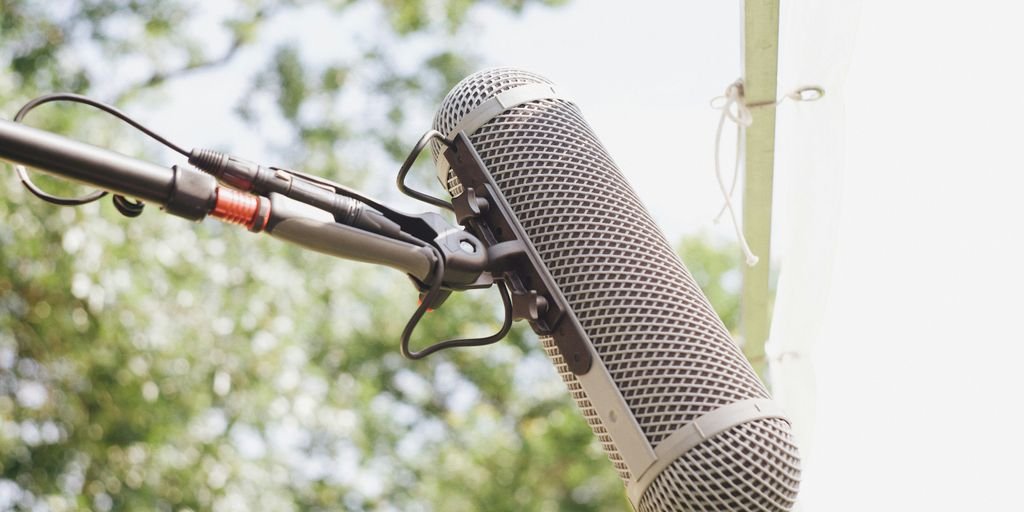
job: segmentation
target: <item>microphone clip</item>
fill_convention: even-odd
[[[450,190],[453,195],[451,206],[458,222],[483,243],[487,256],[485,271],[510,290],[512,303],[511,314],[514,320],[527,320],[534,331],[541,336],[552,336],[566,364],[573,373],[579,375],[587,373],[593,364],[587,336],[514,212],[465,133],[459,131],[446,145],[444,155],[451,168],[449,176]]]
[[[402,354],[417,359],[444,348],[487,344],[503,339],[514,320],[526,320],[538,335],[552,336],[566,364],[574,374],[581,375],[590,371],[593,361],[587,337],[509,204],[465,133],[460,131],[450,140],[434,129],[423,135],[401,167],[396,180],[400,191],[420,201],[452,211],[464,230],[454,229],[440,233],[431,244],[441,252],[432,284],[416,283],[421,292],[421,303],[402,336]],[[493,284],[498,286],[505,308],[505,319],[501,331],[487,338],[447,341],[432,345],[420,352],[411,351],[408,346],[412,330],[426,310],[436,308],[454,291],[473,288],[487,288]],[[409,171],[419,154],[433,140],[444,146],[444,156],[450,167],[448,185],[453,200],[448,202],[408,187],[405,182]],[[461,265],[467,275],[450,274],[448,264]],[[466,278],[474,275],[476,279],[470,284]]]

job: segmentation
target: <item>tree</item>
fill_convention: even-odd
[[[444,352],[412,363],[398,356],[397,339],[416,298],[405,276],[300,250],[211,221],[192,225],[151,210],[134,220],[123,219],[106,201],[68,210],[34,200],[6,172],[0,202],[0,509],[83,510],[621,510],[627,507],[620,482],[534,339],[520,327],[503,343],[485,348]],[[467,72],[473,57],[455,49],[467,13],[488,2],[518,12],[527,1],[238,1],[213,4],[172,0],[85,0],[64,4],[0,0],[0,58],[11,72],[0,78],[0,107],[6,112],[39,93],[66,89],[111,100],[140,117],[167,97],[174,82],[249,60],[240,79],[250,82],[237,99],[237,117],[257,134],[266,129],[272,157],[309,172],[358,186],[386,182],[443,93]],[[160,161],[167,154],[143,143],[139,135],[78,106],[48,106],[32,113],[31,123],[101,145]],[[311,10],[341,23],[359,18],[363,32],[351,35],[351,52],[327,62],[313,59],[288,36],[268,48],[263,42],[283,18]],[[495,328],[496,298],[481,292],[453,298],[423,324],[418,343]],[[48,188],[69,194],[82,188],[42,178]],[[374,107],[346,114],[353,97]]]
[[[498,347],[444,353],[415,364],[399,358],[395,341],[416,297],[403,276],[304,252],[207,221],[194,227],[152,211],[129,222],[104,203],[64,210],[33,200],[8,173],[0,208],[0,508],[66,510],[207,509],[326,510],[591,510],[624,507],[621,486],[533,339],[520,330]],[[36,2],[4,0],[0,4],[0,56],[12,72],[0,84],[0,103],[6,112],[41,92],[64,90],[97,95],[137,114],[161,99],[175,79],[228,65],[247,52],[267,55],[266,64],[247,69],[252,84],[238,100],[237,116],[256,127],[283,123],[289,136],[273,145],[277,157],[307,171],[346,181],[394,169],[393,159],[406,150],[415,123],[407,123],[405,112],[426,112],[467,69],[470,57],[451,49],[473,1],[444,1],[439,17],[426,2],[235,2],[219,14],[196,10],[199,5],[176,1],[85,0],[56,8]],[[314,8],[342,20],[367,15],[372,37],[347,60],[311,63],[300,46],[287,39],[269,50],[258,43],[279,16]],[[79,107],[46,107],[31,116],[32,124],[155,160],[162,153],[138,142],[139,136]],[[495,327],[494,297],[457,297],[423,326],[423,341]],[[337,113],[352,94],[375,99],[381,115],[345,116]],[[388,165],[346,165],[355,149],[378,148]],[[403,65],[397,57],[416,38],[430,40],[416,66]],[[70,193],[81,188],[43,179],[47,187]],[[526,1],[502,1],[499,5],[518,12]],[[191,28],[203,21],[217,30],[198,33]]]
[[[735,243],[714,242],[706,233],[683,238],[676,250],[695,280],[709,300],[729,331],[735,334],[739,320],[739,297],[742,278],[740,267],[740,252]]]

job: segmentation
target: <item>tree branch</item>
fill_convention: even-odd
[[[150,77],[128,87],[115,96],[113,104],[117,104],[142,90],[164,84],[169,81],[183,77],[197,72],[226,64],[234,58],[242,47],[251,39],[244,31],[236,28],[228,48],[221,54],[215,57],[197,61],[191,61],[180,67],[171,70],[155,71]],[[263,7],[254,12],[248,22],[254,24],[261,23],[277,9],[271,7]]]
[[[124,89],[114,97],[113,104],[118,104],[141,91],[145,89],[151,88],[188,75],[194,73],[226,64],[234,57],[245,43],[242,35],[236,35],[226,51],[216,57],[204,60],[190,62],[185,65],[172,70],[156,71],[149,77]]]

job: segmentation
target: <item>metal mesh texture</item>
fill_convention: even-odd
[[[557,371],[567,386],[571,396],[576,403],[593,432],[621,478],[624,482],[628,482],[631,477],[630,471],[608,432],[578,380],[568,367],[557,347],[553,338],[549,336],[541,336],[540,340],[546,353],[551,359]]]
[[[543,99],[512,107],[479,128],[470,138],[583,327],[652,447],[689,422],[724,405],[749,398],[768,398],[768,394],[700,290],[573,103],[558,99]],[[761,419],[737,426],[699,445],[665,469],[644,494],[641,510],[789,510],[799,477],[798,456],[785,420]],[[463,117],[488,98],[523,84],[551,83],[535,74],[503,68],[480,72],[465,79],[447,95],[433,125],[439,132],[448,134]],[[629,471],[576,378],[565,366],[550,339],[541,340],[592,429],[624,481],[629,482]]]
[[[645,492],[638,506],[639,512],[659,512],[681,510],[704,511],[789,511],[794,504],[799,484],[799,461],[796,447],[791,440],[789,423],[779,418],[767,418],[738,425],[691,449],[667,467]]]

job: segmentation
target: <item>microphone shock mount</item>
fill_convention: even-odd
[[[592,357],[585,333],[526,234],[522,226],[465,133],[459,131],[451,141],[433,129],[424,135],[406,160],[398,176],[398,188],[410,196],[425,202],[452,210],[458,223],[483,242],[487,257],[485,270],[493,279],[501,284],[503,296],[507,287],[511,293],[511,305],[506,301],[506,326],[512,320],[527,320],[538,335],[552,335],[567,365],[574,374],[581,375],[588,372],[592,364]],[[444,155],[454,175],[462,185],[461,190],[449,203],[409,188],[405,183],[406,174],[420,152],[432,138],[446,146]]]

